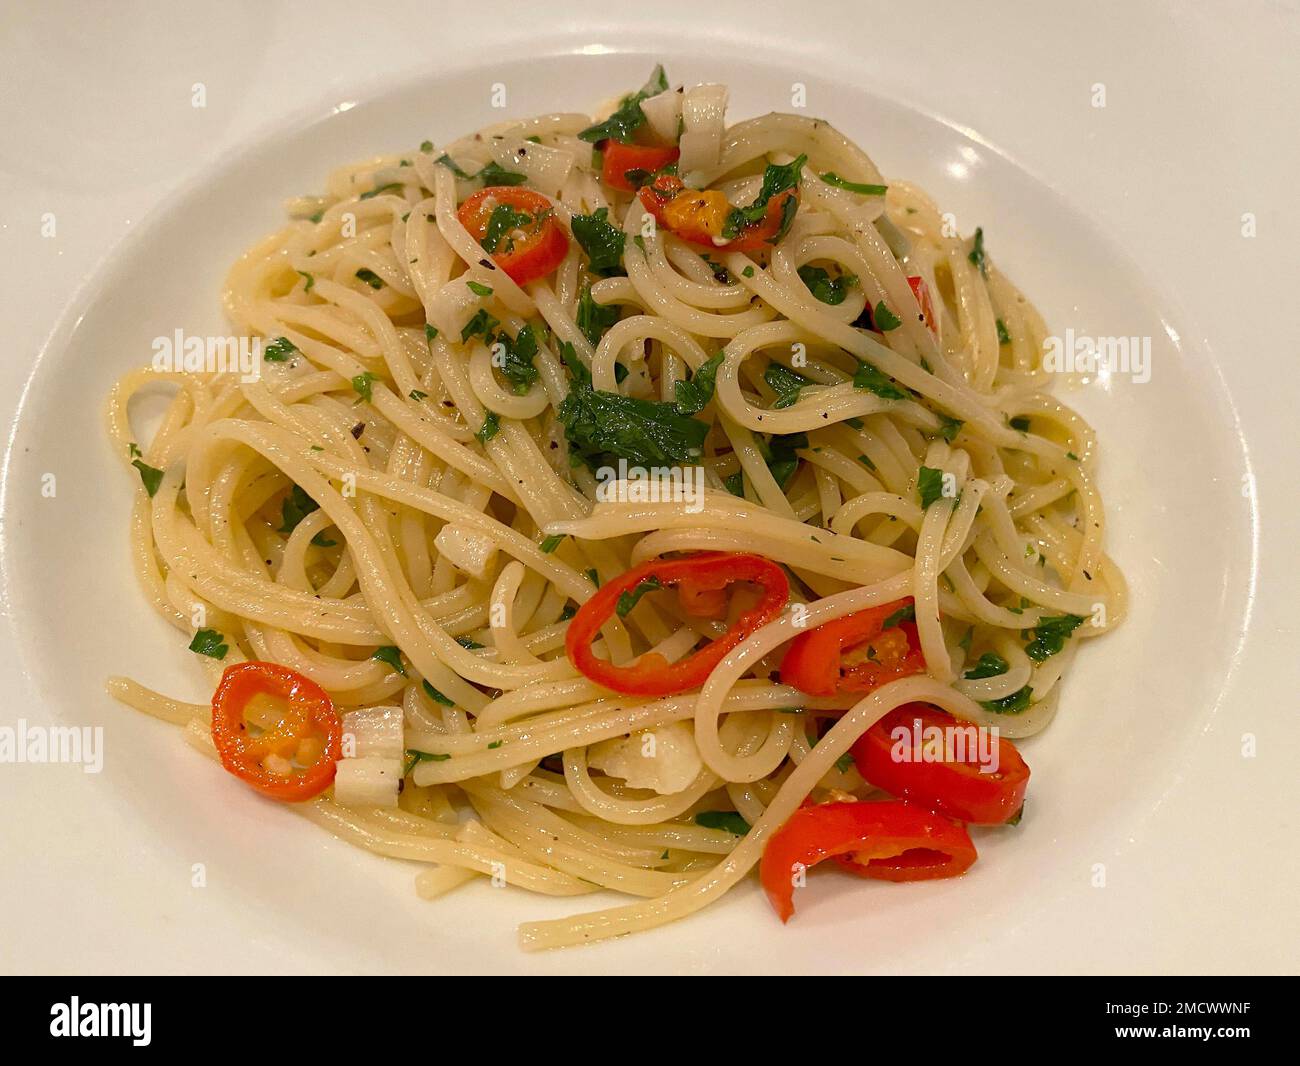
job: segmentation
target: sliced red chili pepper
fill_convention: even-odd
[[[212,737],[224,768],[266,796],[287,801],[304,801],[317,795],[333,781],[342,746],[341,720],[330,697],[312,680],[286,667],[269,662],[247,661],[226,668],[212,698]],[[279,724],[254,736],[244,715],[250,700],[262,694],[285,700],[285,710]],[[273,757],[282,763],[283,773],[267,767],[267,760]],[[311,755],[300,768],[292,764],[295,756],[302,758],[310,750]]]
[[[856,740],[851,752],[858,769],[866,781],[902,799],[965,822],[977,824],[1003,824],[1022,808],[1031,771],[1013,744],[1001,737],[997,738],[996,769],[989,773],[980,760],[976,728],[929,704],[913,703],[897,707]],[[954,728],[969,731],[957,735]]]
[[[909,276],[907,280],[925,319],[926,325],[934,335],[938,336],[938,327],[929,287],[924,278],[917,276]]]
[[[877,802],[835,802],[800,808],[769,840],[760,863],[760,880],[771,904],[784,923],[794,913],[793,894],[796,878],[817,863],[832,857],[851,872],[867,878],[896,881],[924,880],[958,876],[971,866],[978,856],[966,829],[948,819],[900,801]]]
[[[893,680],[923,672],[926,666],[915,624],[910,621],[901,621],[885,630],[885,622],[913,605],[913,599],[909,597],[888,604],[863,610],[832,621],[801,634],[791,644],[781,664],[781,680],[812,696],[831,696],[841,693],[865,693]]]
[[[612,187],[628,191],[634,191],[649,180],[653,174],[679,158],[681,152],[676,146],[658,147],[627,144],[611,140],[603,142],[602,180]]]
[[[489,228],[494,213],[502,206],[515,214],[501,216],[510,223],[502,234],[493,233],[494,247],[485,247],[498,267],[518,284],[522,285],[551,273],[563,260],[568,251],[569,239],[555,218],[553,205],[547,198],[527,188],[501,186],[485,188],[467,198],[457,211],[458,220],[480,245],[489,240]]]
[[[684,692],[702,685],[718,662],[747,636],[780,615],[789,597],[789,581],[783,569],[766,557],[745,553],[707,552],[680,558],[649,560],[604,585],[582,606],[571,621],[566,636],[566,650],[571,663],[587,677],[605,687],[624,694],[663,696]],[[712,595],[739,581],[758,584],[763,592],[759,602],[740,616],[727,633],[672,665],[659,653],[648,652],[629,665],[619,666],[596,656],[591,643],[618,608],[621,596],[634,593],[646,581],[653,588],[676,586],[688,603],[717,604]]]
[[[642,187],[638,194],[643,204],[661,226],[668,229],[682,240],[716,250],[720,248],[729,251],[750,251],[769,248],[774,237],[781,232],[786,210],[786,201],[793,197],[797,204],[800,188],[788,189],[772,197],[760,222],[744,228],[735,238],[723,238],[724,227],[733,207],[720,190],[689,190],[675,175],[660,175],[649,184]]]

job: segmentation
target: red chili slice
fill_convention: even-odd
[[[679,558],[649,560],[602,586],[571,620],[566,637],[568,659],[587,677],[605,687],[624,694],[663,696],[684,692],[701,686],[718,662],[746,637],[780,615],[789,597],[788,579],[782,567],[762,556],[744,553],[710,552]],[[719,605],[715,595],[737,581],[757,584],[763,590],[759,603],[741,615],[727,633],[674,664],[655,652],[646,653],[632,664],[619,666],[596,656],[591,645],[601,628],[618,609],[620,598],[637,590],[645,582],[658,582],[650,587],[676,586],[688,611],[711,611]]]

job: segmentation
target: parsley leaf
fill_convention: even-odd
[[[287,534],[292,533],[305,517],[319,509],[319,504],[298,485],[294,483],[282,503],[281,514],[282,524],[278,532]]]
[[[877,329],[882,332],[888,332],[901,326],[901,321],[881,300],[875,307],[873,314],[873,320]]]
[[[355,277],[376,290],[381,288],[385,285],[383,281],[377,274],[367,268],[361,268],[355,272]]]
[[[853,192],[865,195],[885,195],[888,186],[884,185],[850,182],[834,172],[827,172],[820,175],[822,182]]]
[[[905,622],[915,621],[915,604],[908,604],[890,614],[885,620],[882,626],[882,632],[895,627]]]
[[[805,264],[798,268],[798,276],[816,299],[828,305],[838,305],[843,302],[849,290],[857,281],[856,275],[842,274],[833,278],[825,269]]]
[[[196,653],[220,660],[224,659],[229,649],[229,645],[224,642],[223,634],[214,629],[202,628],[197,631],[188,647]]]
[[[762,378],[776,394],[777,398],[772,405],[772,409],[783,409],[796,403],[802,388],[813,383],[808,379],[779,363],[771,362],[765,370]]]
[[[455,706],[454,701],[447,697],[429,683],[428,680],[421,680],[422,687],[428,697],[435,702],[444,706]]]
[[[1043,617],[1032,630],[1035,638],[1025,648],[1026,653],[1034,662],[1041,662],[1062,650],[1066,639],[1086,620],[1081,616],[1068,614],[1060,616]]]
[[[938,469],[921,466],[918,475],[917,489],[923,511],[944,495],[943,491],[944,483],[944,471]]]
[[[998,318],[996,321],[997,334],[1000,345],[1010,344],[1012,339],[1002,319]]]
[[[608,208],[602,207],[591,215],[573,215],[571,224],[573,235],[589,258],[591,270],[595,273],[605,275],[621,273],[626,235],[608,221]]]
[[[639,91],[624,96],[618,107],[610,117],[581,131],[578,135],[580,139],[594,144],[609,139],[627,143],[632,139],[632,133],[647,121],[640,105],[642,101],[667,90],[669,86],[662,65],[657,65],[647,83]]]
[[[617,305],[599,305],[592,299],[589,285],[584,287],[579,299],[576,314],[576,323],[593,347],[597,345],[605,332],[619,320],[621,311]]]
[[[938,416],[941,422],[939,433],[945,440],[951,443],[959,433],[964,424],[962,420],[949,417],[940,413]]]
[[[1029,707],[1033,688],[1026,686],[1016,692],[1000,699],[988,701],[980,701],[980,705],[990,712],[997,714],[1019,714]]]
[[[476,439],[485,444],[489,440],[496,436],[499,430],[500,421],[499,416],[496,412],[488,411],[482,426],[475,434]]]
[[[695,823],[701,827],[725,830],[737,836],[744,836],[750,831],[750,825],[739,813],[732,811],[704,811],[698,813],[694,819]]]
[[[274,362],[287,361],[291,356],[299,351],[295,344],[286,337],[278,337],[264,348],[264,360]]]
[[[971,250],[968,255],[968,260],[979,269],[981,275],[987,278],[987,262],[982,229],[977,227],[975,233]]]
[[[505,253],[512,251],[514,242],[511,233],[517,229],[524,229],[535,221],[534,216],[524,212],[517,211],[508,204],[499,203],[494,209],[489,217],[484,237],[481,243],[485,251],[493,254],[500,249]]]
[[[145,464],[142,459],[135,459],[131,463],[139,472],[143,484],[150,498],[154,497],[164,476],[164,471]]]
[[[971,680],[987,678],[1005,674],[1009,668],[1008,663],[998,654],[994,652],[985,652],[980,658],[973,668],[965,672],[964,677]]]
[[[351,379],[351,387],[359,396],[367,402],[372,402],[373,398],[372,391],[373,382],[377,379],[374,375],[369,372],[365,372],[356,376]]]
[[[699,459],[709,427],[706,423],[682,414],[673,403],[649,401],[582,385],[571,390],[557,411],[573,453],[590,465],[598,465],[605,455],[626,459],[629,463],[647,466],[692,463]]]
[[[704,363],[694,372],[689,381],[679,381],[674,384],[674,391],[677,408],[683,415],[693,415],[704,409],[714,396],[716,385],[716,373],[723,360],[723,353],[719,352]]]
[[[760,447],[771,474],[781,488],[785,489],[791,478],[797,469],[800,459],[795,451],[808,447],[808,438],[804,432],[784,435],[772,435],[765,444],[760,441]]]
[[[862,362],[854,374],[853,383],[855,387],[867,390],[884,399],[906,399],[908,394],[891,379],[869,363]]]
[[[538,348],[537,339],[530,324],[521,328],[513,342],[504,331],[497,334],[493,343],[502,345],[504,352],[502,365],[498,368],[503,376],[511,383],[514,392],[519,395],[527,394],[539,377],[539,373],[534,364]]]
[[[738,237],[744,229],[760,224],[766,216],[771,199],[798,186],[802,168],[807,159],[807,155],[801,154],[788,164],[767,164],[759,193],[756,199],[747,207],[732,209],[723,225],[722,236],[730,240]],[[787,230],[798,205],[794,197],[787,197],[784,206],[785,210],[778,230],[766,243],[776,244]]]
[[[492,295],[493,289],[476,281],[468,281],[467,286],[471,292],[479,296],[484,297]]]
[[[657,578],[651,577],[641,581],[634,589],[622,592],[617,600],[616,611],[620,618],[625,618],[635,607],[640,600],[646,593],[662,589],[663,585]]]
[[[372,198],[382,194],[402,189],[403,185],[399,182],[395,182],[379,186],[361,194],[358,199],[363,200]]]
[[[564,539],[564,535],[549,535],[542,540],[539,546],[540,550],[545,554],[553,553],[560,545]]]
[[[485,341],[500,322],[484,308],[480,307],[464,326],[461,332],[462,343],[467,342],[471,336],[482,335]]]
[[[382,646],[377,648],[370,658],[388,665],[401,675],[406,677],[406,669],[402,662],[401,654],[399,648],[395,646]]]

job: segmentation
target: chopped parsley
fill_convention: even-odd
[[[1034,638],[1025,648],[1026,653],[1034,662],[1041,662],[1062,650],[1066,640],[1085,620],[1082,616],[1067,614],[1067,615],[1043,617],[1032,630]]]
[[[429,753],[406,748],[405,752],[406,760],[403,772],[404,777],[409,775],[418,763],[425,761],[439,762],[451,759],[450,754]]]
[[[674,391],[677,408],[683,415],[693,415],[704,409],[712,399],[716,388],[716,373],[723,360],[723,352],[718,352],[699,367],[692,375],[689,381],[679,381],[674,384]]]
[[[395,646],[381,646],[371,655],[371,659],[388,665],[402,676],[406,676],[406,670],[403,664],[399,648]]]
[[[508,204],[498,203],[489,217],[482,243],[483,249],[491,254],[500,251],[507,254],[513,250],[514,242],[512,235],[513,231],[527,227],[535,221],[534,216],[524,212],[517,211]]]
[[[622,592],[617,600],[616,611],[620,618],[625,618],[636,606],[642,597],[649,592],[659,590],[664,587],[656,577],[650,577],[643,580],[633,589]]]
[[[970,680],[982,679],[1001,675],[1006,673],[1009,668],[1008,664],[997,652],[984,652],[972,669],[965,672],[964,677]]]
[[[915,620],[915,604],[907,604],[889,615],[885,620],[882,626],[882,632],[895,627],[905,622],[910,622]]]
[[[311,292],[314,286],[314,276],[310,273],[299,271],[294,271],[306,280],[305,281],[304,292]]]
[[[859,366],[854,374],[853,383],[855,387],[867,390],[884,399],[906,399],[909,395],[892,380],[871,364],[863,362]]]
[[[650,401],[592,388],[584,382],[571,389],[557,411],[573,454],[593,466],[599,466],[604,456],[626,459],[629,463],[649,466],[669,464],[680,465],[696,462],[702,454],[704,440],[710,430],[707,423],[682,414],[674,403]]]
[[[372,402],[373,398],[372,386],[377,377],[369,372],[364,372],[351,379],[351,387],[361,398],[367,402]]]
[[[471,292],[479,296],[484,297],[492,295],[493,289],[476,281],[468,281],[467,286]]]
[[[398,182],[394,182],[379,186],[361,194],[358,199],[363,200],[372,198],[382,194],[402,189],[402,183]]]
[[[502,364],[498,368],[503,376],[511,385],[514,392],[518,395],[527,394],[539,377],[539,373],[534,364],[538,349],[538,342],[531,325],[525,324],[513,340],[503,331],[495,335],[494,344],[501,344],[504,352]]]
[[[499,430],[500,422],[499,416],[496,412],[488,411],[481,427],[475,434],[476,439],[485,444],[489,440],[496,436]]]
[[[744,229],[760,224],[766,216],[769,204],[773,198],[797,187],[803,166],[807,160],[807,155],[801,154],[788,164],[767,164],[758,196],[748,207],[733,208],[726,218],[722,230],[722,237],[729,240],[740,236]],[[777,231],[766,243],[775,244],[783,237],[794,217],[798,204],[795,197],[785,197],[783,214]]]
[[[880,332],[888,332],[901,326],[901,320],[881,301],[876,304],[873,314],[873,321]]]
[[[1010,427],[1021,432],[1027,432],[1030,427],[1030,418],[1027,416],[1017,416],[1009,419]]]
[[[695,824],[705,828],[724,830],[738,836],[744,836],[750,831],[750,825],[739,813],[732,811],[704,811],[699,813],[694,817]]]
[[[813,383],[808,379],[779,363],[773,362],[766,367],[763,376],[764,381],[778,395],[772,406],[773,409],[783,409],[796,403],[802,388]]]
[[[214,629],[202,628],[197,631],[188,647],[192,651],[219,660],[224,659],[229,649],[228,644],[224,642],[223,634]]]
[[[918,475],[917,488],[922,509],[926,509],[943,495],[944,479],[944,471],[938,469],[921,466]]]
[[[795,433],[783,435],[773,435],[764,443],[760,440],[760,447],[770,472],[780,487],[784,490],[797,469],[800,459],[796,452],[809,446],[806,433]]]
[[[999,714],[1019,714],[1029,707],[1032,689],[1029,685],[1010,695],[996,700],[980,701],[980,705],[992,713]]]
[[[857,282],[856,276],[851,274],[843,274],[833,277],[825,269],[805,264],[798,269],[798,276],[816,299],[828,305],[838,305],[842,303],[848,292]]]
[[[142,459],[137,458],[131,463],[139,472],[143,484],[150,498],[154,497],[159,487],[164,474],[162,470],[145,464]]]
[[[639,91],[624,96],[616,110],[608,118],[581,131],[578,135],[580,139],[595,144],[605,140],[613,140],[625,143],[631,141],[633,132],[646,123],[646,118],[640,106],[642,101],[667,90],[669,86],[662,65],[657,65],[646,84]]]
[[[264,360],[275,362],[286,361],[293,355],[300,351],[295,344],[286,337],[278,337],[264,348]]]
[[[591,215],[573,215],[571,224],[573,235],[590,260],[590,268],[594,273],[606,275],[621,273],[626,235],[608,221],[608,208],[602,207]]]
[[[427,323],[424,328],[425,330],[426,341],[431,345],[434,340],[438,337],[438,329]]]
[[[583,287],[579,300],[576,313],[576,324],[592,345],[596,346],[606,331],[620,320],[620,308],[616,305],[598,305],[592,298],[589,285]]]
[[[447,697],[429,683],[428,680],[421,680],[422,687],[427,696],[436,703],[445,706],[454,706],[454,701]]]
[[[979,269],[981,275],[987,278],[987,260],[984,246],[983,229],[977,227],[975,233],[971,250],[968,255],[968,260]]]
[[[996,321],[997,334],[1000,345],[1010,344],[1012,339],[1002,319],[998,318]]]
[[[368,268],[361,268],[355,272],[355,277],[376,290],[382,288],[384,284],[383,280],[376,274]]]
[[[951,443],[960,431],[964,424],[962,420],[951,418],[940,413],[938,416],[940,420],[940,435],[947,441]]]
[[[851,182],[841,177],[834,172],[826,172],[820,175],[822,181],[839,188],[864,195],[885,195],[888,189],[886,185]]]
[[[471,336],[482,335],[485,341],[500,322],[485,309],[481,306],[460,331],[462,343],[467,342]]]
[[[549,535],[542,540],[539,546],[540,550],[546,554],[553,553],[560,545],[564,539],[564,535]]]

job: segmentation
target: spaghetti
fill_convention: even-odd
[[[599,123],[581,114],[547,114],[335,171],[324,194],[291,203],[289,224],[248,251],[230,271],[223,304],[238,332],[263,342],[256,374],[149,368],[127,374],[109,400],[113,444],[141,476],[132,518],[133,559],[148,599],[210,667],[214,706],[180,703],[119,678],[109,690],[130,706],[183,726],[190,741],[333,833],[380,854],[426,864],[416,889],[429,899],[483,876],[552,896],[612,889],[636,898],[621,906],[522,927],[527,948],[565,946],[652,927],[697,911],[745,877],[802,804],[869,802],[875,792],[848,753],[880,718],[915,703],[1017,739],[1047,726],[1079,645],[1123,620],[1126,586],[1105,552],[1093,430],[1051,394],[1043,321],[975,239],[950,235],[935,204],[910,184],[884,180],[867,154],[825,122],[779,113],[724,126],[725,88],[671,89],[659,69],[644,89],[621,98]],[[141,450],[127,412],[132,397],[160,382],[176,392],[152,441]],[[888,853],[841,840],[862,873]],[[322,699],[340,716],[342,744],[322,715]]]

